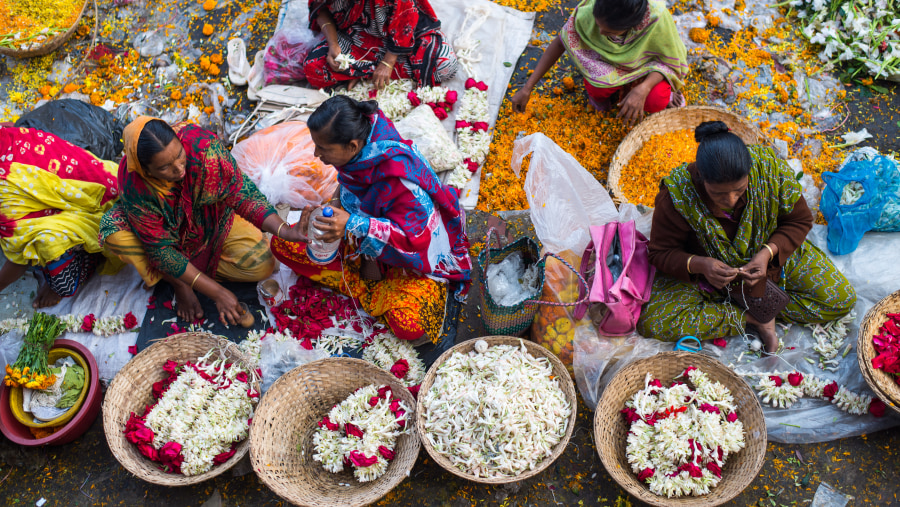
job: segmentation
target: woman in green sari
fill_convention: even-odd
[[[584,85],[590,102],[599,112],[612,109],[614,100],[620,108],[618,116],[629,123],[639,121],[645,112],[654,113],[669,107],[684,106],[685,100],[681,91],[689,68],[686,58],[686,49],[680,38],[674,21],[664,2],[653,0],[582,0],[561,30],[545,51],[529,79],[511,100],[516,111],[524,111],[534,87],[566,51],[584,79]]]
[[[766,279],[771,279],[788,294],[790,301],[777,317],[791,323],[825,323],[850,313],[856,301],[855,291],[848,281],[819,249],[805,239],[812,226],[812,215],[801,194],[801,189],[788,166],[769,148],[746,145],[721,122],[705,122],[696,129],[695,136],[699,144],[695,163],[679,166],[662,182],[656,200],[649,249],[650,262],[658,269],[650,301],[644,306],[637,330],[645,336],[671,342],[689,334],[704,339],[741,335],[745,333],[758,334],[769,353],[778,348],[775,321],[759,322],[731,302],[722,290],[726,285],[734,284],[748,297],[761,298],[765,295]]]

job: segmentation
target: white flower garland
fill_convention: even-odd
[[[58,317],[65,327],[65,332],[91,332],[96,335],[106,337],[116,334],[140,330],[137,322],[130,328],[125,326],[125,316],[114,316],[95,318],[93,314],[83,315],[71,314]],[[22,318],[11,318],[0,321],[0,334],[5,334],[13,330],[19,330],[23,333],[26,333],[28,328],[28,319]],[[89,316],[92,321],[92,327],[91,331],[87,331],[82,327]]]
[[[418,386],[424,378],[426,373],[426,367],[413,346],[408,342],[400,340],[392,333],[385,332],[368,339],[362,354],[362,358],[384,370],[391,372],[401,380],[407,387]],[[405,368],[396,368],[404,361]],[[398,376],[398,370],[404,374]]]
[[[502,345],[491,347],[483,340],[479,340],[470,354],[455,353],[438,367],[433,386],[420,398],[424,419],[424,436],[436,451],[448,458],[456,468],[479,477],[513,477],[533,468],[550,455],[566,433],[572,409],[553,374],[549,359],[532,357],[520,340],[520,346]]]
[[[626,457],[638,479],[647,484],[652,493],[670,498],[683,496],[708,494],[721,480],[721,471],[728,457],[745,447],[743,424],[737,417],[733,398],[729,390],[721,383],[710,380],[706,373],[692,367],[677,378],[687,376],[694,389],[683,383],[675,383],[665,388],[659,380],[653,380],[648,372],[645,381],[645,388],[637,392],[627,401],[622,412],[630,426],[626,447]]]
[[[320,462],[326,470],[335,473],[343,471],[346,466],[352,467],[357,480],[361,482],[374,481],[386,472],[389,462],[393,458],[396,439],[409,431],[408,416],[410,409],[403,401],[395,397],[388,386],[370,385],[357,390],[337,406],[333,407],[318,425],[313,437],[314,451],[313,460]]]
[[[817,398],[830,401],[844,411],[854,415],[863,415],[870,413],[877,417],[883,416],[885,405],[879,399],[863,394],[854,393],[833,381],[822,380],[812,375],[805,375],[795,372],[738,373],[745,378],[760,377],[755,387],[762,402],[776,408],[789,408],[798,400],[803,397]]]
[[[255,392],[249,382],[254,375],[235,364],[227,367],[224,360],[208,361],[212,351],[192,365],[186,365],[150,412],[145,415],[146,426],[154,432],[153,446],[159,449],[169,442],[181,443],[184,460],[180,468],[183,474],[189,476],[201,474],[212,469],[214,457],[230,450],[233,443],[243,441],[249,435],[249,421],[253,414],[253,405],[257,400],[250,393]],[[239,373],[244,373],[245,381],[238,380]],[[209,375],[211,379],[204,379],[199,372]]]
[[[460,151],[463,155],[463,161],[449,176],[447,183],[455,188],[462,189],[472,176],[484,162],[489,152],[491,141],[491,134],[489,124],[490,118],[487,85],[470,78],[466,83],[466,89],[456,120],[457,143]]]

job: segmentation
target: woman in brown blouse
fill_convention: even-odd
[[[852,309],[856,300],[855,291],[846,279],[817,247],[804,239],[812,226],[812,215],[801,193],[801,188],[788,166],[769,148],[746,145],[721,122],[704,122],[694,132],[699,145],[695,162],[676,168],[661,184],[656,200],[649,249],[649,260],[658,270],[650,301],[644,307],[637,329],[642,335],[668,341],[691,335],[704,339],[742,335],[747,331],[762,338],[767,352],[774,352],[778,346],[774,320],[759,322],[730,300],[724,288],[729,285],[749,299],[765,297],[767,277],[788,294],[790,301],[777,317],[794,323],[822,323],[842,317]]]

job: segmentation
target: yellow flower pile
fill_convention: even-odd
[[[20,386],[25,388],[42,390],[51,387],[56,381],[56,377],[51,373],[47,363],[47,354],[54,341],[64,330],[64,326],[56,316],[36,312],[29,322],[25,337],[25,341],[14,364],[6,366],[6,375],[4,379],[4,384],[11,387]]]
[[[660,181],[667,176],[675,168],[684,163],[694,162],[698,145],[694,139],[694,133],[692,129],[684,129],[662,134],[654,135],[634,154],[620,176],[618,183],[619,188],[630,203],[653,207],[659,188]]]

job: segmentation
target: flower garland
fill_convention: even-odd
[[[405,79],[403,80],[393,80],[383,88],[379,90],[370,82],[365,81],[360,83],[352,90],[338,90],[333,93],[345,95],[359,101],[377,100],[381,109],[387,117],[393,121],[398,121],[407,115],[416,107],[424,103],[429,105],[440,121],[448,117],[458,99],[458,92],[439,86],[432,87],[428,86],[415,88],[412,80]]]
[[[368,482],[376,480],[386,472],[389,463],[395,456],[395,440],[407,431],[408,414],[411,410],[401,399],[394,397],[389,386],[370,385],[357,390],[333,409],[320,421],[313,437],[314,449],[313,459],[321,463],[327,471],[338,473],[351,466],[358,482]]]
[[[459,149],[463,155],[463,162],[452,172],[447,181],[449,185],[461,190],[485,160],[490,149],[491,135],[489,123],[490,115],[487,90],[488,86],[483,82],[478,82],[470,77],[465,84],[466,91],[463,97],[461,106],[457,115],[456,124],[457,141]]]
[[[686,377],[695,388],[676,380],[667,387],[648,373],[645,379],[645,388],[634,394],[626,403],[622,413],[630,427],[626,447],[626,457],[639,481],[647,483],[652,493],[670,498],[683,496],[708,494],[721,480],[723,468],[728,457],[745,447],[743,423],[738,419],[731,391],[695,367],[689,367],[675,379]]]
[[[71,314],[58,317],[64,327],[64,332],[92,332],[96,335],[105,337],[129,331],[139,331],[137,319],[130,311],[125,316],[115,316],[96,318],[94,314],[83,315]],[[28,326],[28,320],[23,318],[11,318],[0,321],[0,334],[5,334],[15,329],[27,334]]]
[[[248,436],[253,410],[259,394],[251,384],[259,378],[259,371],[249,371],[233,363],[228,363],[223,359],[210,361],[211,351],[195,363],[178,364],[170,359],[162,368],[169,374],[167,378],[152,385],[153,403],[145,409],[143,417],[132,412],[124,430],[127,440],[136,445],[142,455],[157,463],[167,472],[192,476],[207,472],[215,465],[223,463],[234,455],[237,445]]]
[[[816,352],[820,354],[819,363],[819,367],[824,370],[831,371],[837,371],[841,359],[837,357],[844,345],[845,339],[849,332],[849,326],[855,319],[856,315],[855,311],[851,311],[850,313],[843,317],[824,324],[818,324],[805,326],[812,331],[812,334],[817,343],[813,348]],[[853,344],[848,344],[843,351],[842,357],[847,355]]]
[[[420,401],[424,418],[424,438],[459,470],[480,477],[514,477],[535,467],[550,455],[566,433],[572,409],[559,385],[548,359],[532,357],[520,340],[520,346],[500,345],[491,347],[483,340],[478,340],[469,354],[456,352],[438,367],[433,385]]]
[[[413,346],[408,342],[400,340],[387,330],[366,339],[362,356],[363,359],[391,373],[403,382],[414,395],[418,395],[420,385],[426,375],[426,367]]]
[[[842,410],[854,415],[862,415],[869,413],[876,417],[883,417],[887,406],[878,398],[852,392],[834,381],[829,382],[818,378],[812,375],[804,375],[799,372],[795,371],[787,373],[740,373],[744,377],[760,377],[755,387],[762,402],[776,408],[790,408],[796,401],[805,396],[827,400]]]

